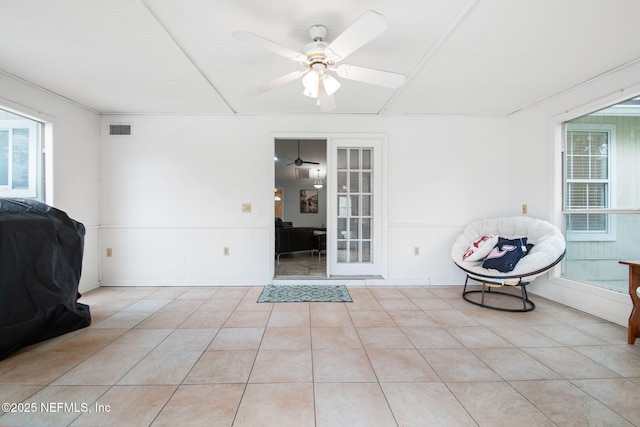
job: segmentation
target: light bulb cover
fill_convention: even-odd
[[[339,81],[332,76],[328,74],[326,74],[322,80],[324,88],[328,96],[332,95],[339,89],[341,85]]]
[[[318,98],[318,90],[320,79],[319,75],[315,70],[311,70],[303,77],[302,81],[304,88],[303,94],[309,97],[314,98]]]
[[[323,187],[323,184],[320,178],[320,169],[317,169],[317,177],[313,185],[316,189],[319,189]]]

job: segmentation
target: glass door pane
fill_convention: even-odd
[[[336,190],[337,198],[337,264],[369,263],[373,262],[373,238],[374,234],[372,204],[374,190],[373,185],[373,149],[369,147],[338,148],[337,159],[337,186]]]
[[[386,226],[383,189],[385,188],[384,179],[383,158],[386,152],[384,137],[372,136],[368,137],[338,137],[329,139],[329,147],[331,179],[327,181],[330,220],[327,227],[329,272],[329,276],[383,277],[385,273],[385,230]]]

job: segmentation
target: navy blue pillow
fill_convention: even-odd
[[[498,242],[486,258],[483,264],[484,268],[497,270],[501,272],[509,272],[513,270],[518,262],[524,255],[527,250],[526,246],[527,242],[527,237],[515,239],[504,239],[500,238]]]

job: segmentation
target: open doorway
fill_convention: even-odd
[[[274,146],[275,175],[274,190],[275,232],[274,271],[274,278],[325,278],[327,274],[326,234],[327,214],[327,141],[323,139],[304,139],[276,138]]]

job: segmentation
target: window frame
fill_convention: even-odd
[[[43,131],[44,124],[31,118],[19,114],[9,110],[1,109],[12,115],[22,117],[22,119],[0,119],[0,131],[7,131],[9,136],[8,145],[8,159],[9,163],[8,172],[8,184],[0,186],[0,197],[17,198],[32,198],[40,200],[42,192],[42,180],[43,174],[42,167]],[[27,188],[11,188],[12,182],[12,137],[14,129],[25,129],[29,129],[28,184]]]
[[[616,224],[615,215],[607,215],[615,208],[616,194],[616,175],[615,170],[616,160],[616,125],[612,123],[585,123],[565,121],[563,156],[563,215],[580,214],[603,214],[607,216],[606,230],[592,230],[586,231],[569,229],[569,224],[565,223],[567,241],[616,241]],[[572,209],[567,207],[568,199],[568,168],[569,161],[568,148],[568,138],[569,132],[606,132],[608,136],[607,171],[607,179],[572,179],[571,182],[597,183],[607,183],[606,208],[592,208]]]

